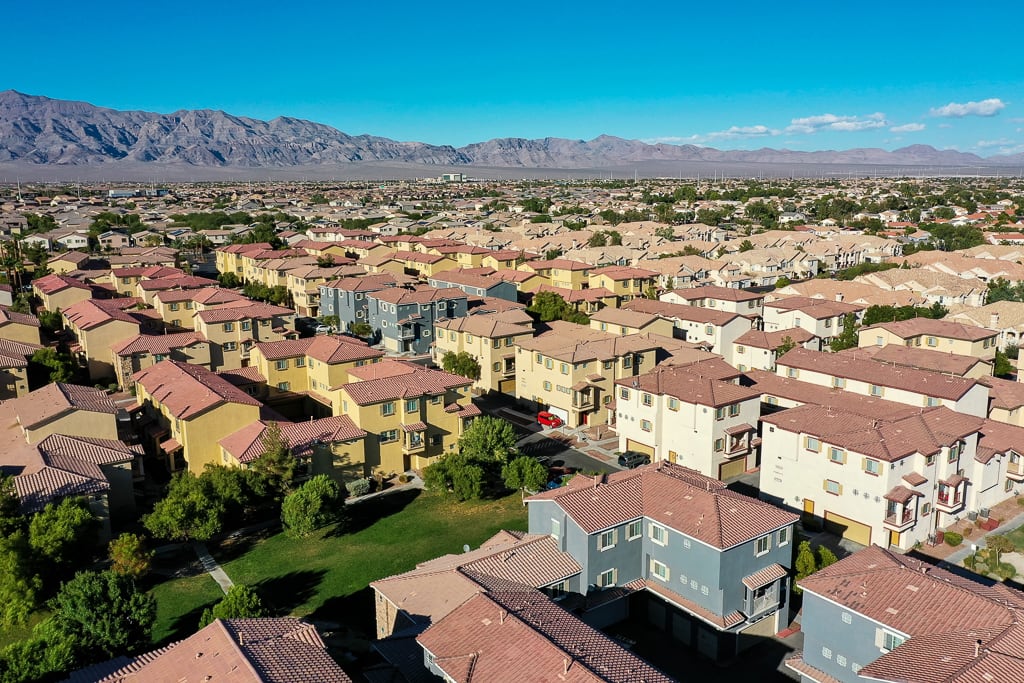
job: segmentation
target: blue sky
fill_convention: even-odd
[[[918,143],[988,155],[1024,152],[1024,58],[1014,37],[1024,19],[1024,3],[897,0],[889,2],[649,2],[645,3],[557,2],[281,2],[212,0],[202,3],[103,2],[92,4],[51,0],[42,16],[36,4],[20,2],[5,8],[4,68],[0,88],[117,108],[167,112],[189,108],[209,108],[264,119],[282,115],[315,120],[348,132],[458,146],[495,137],[563,137],[589,139],[601,134],[735,149],[778,148],[801,149],[894,148]]]

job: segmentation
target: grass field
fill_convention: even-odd
[[[474,548],[501,529],[526,530],[527,516],[518,493],[499,500],[460,503],[439,495],[411,489],[350,506],[352,522],[346,532],[331,526],[301,540],[278,533],[267,538],[210,549],[234,582],[256,586],[265,603],[278,615],[290,614],[338,623],[355,632],[371,635],[374,615],[369,582],[409,570],[418,563],[448,553],[462,553],[464,544]],[[167,581],[152,589],[158,600],[158,616],[153,642],[182,637],[195,631],[203,608],[221,598],[220,590],[208,575]]]

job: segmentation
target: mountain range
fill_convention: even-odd
[[[447,167],[483,167],[505,169],[602,169],[644,164],[664,168],[666,162],[736,164],[941,167],[1018,166],[1024,163],[1024,155],[985,157],[917,144],[890,151],[875,148],[807,152],[764,148],[756,150],[721,150],[693,145],[653,144],[603,135],[592,140],[499,138],[460,147],[400,141],[369,135],[352,136],[324,124],[288,117],[264,121],[211,110],[182,110],[169,114],[116,110],[79,102],[53,99],[9,90],[0,92],[0,164],[9,167],[81,167],[169,165],[214,169],[281,169],[374,163]]]

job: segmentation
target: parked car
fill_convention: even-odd
[[[318,325],[315,329],[315,334],[328,334],[333,332],[334,328],[329,325]]]
[[[537,421],[539,424],[551,427],[559,427],[563,425],[563,420],[559,417],[548,411],[540,411],[537,416]]]
[[[618,460],[619,466],[629,469],[635,468],[639,466],[649,464],[651,461],[650,456],[646,454],[634,451],[626,451],[619,455]]]

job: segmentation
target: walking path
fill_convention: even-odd
[[[198,542],[192,542],[192,546],[202,566],[218,584],[223,592],[226,594],[230,588],[234,585],[232,581],[216,561],[210,554],[205,544]]]
[[[944,564],[954,566],[958,566],[962,565],[964,559],[971,555],[974,551],[973,544],[984,548],[984,544],[980,541],[990,534],[1004,534],[1017,528],[1024,525],[1024,512],[1023,512],[1003,523],[995,529],[991,531],[987,531],[980,537],[965,538],[962,546],[939,563],[940,567]]]

